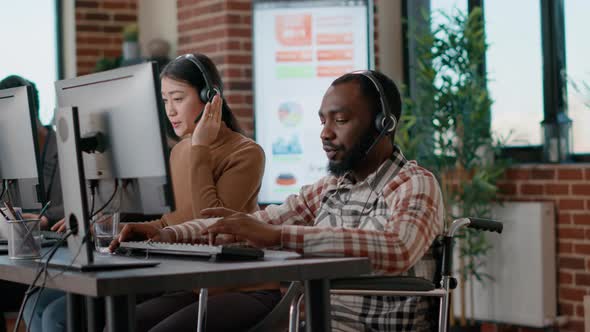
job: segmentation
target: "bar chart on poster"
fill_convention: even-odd
[[[322,98],[332,81],[343,74],[355,70],[372,68],[373,57],[372,38],[372,1],[346,1],[271,1],[260,0],[254,1],[253,32],[254,68],[254,105],[256,141],[262,146],[266,154],[265,172],[259,198],[260,203],[281,203],[290,195],[298,193],[302,185],[311,184],[327,174],[327,161],[320,139],[321,124],[318,115]]]

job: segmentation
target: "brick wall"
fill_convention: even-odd
[[[252,26],[251,21],[252,13],[250,0],[177,0],[178,14],[178,54],[196,52],[203,53],[209,56],[217,66],[224,82],[225,96],[239,122],[248,135],[252,136],[253,130],[252,64]]]
[[[93,72],[97,62],[102,57],[119,57],[122,53],[122,29],[126,24],[137,22],[137,0],[91,0],[89,1],[75,1],[76,27],[76,59],[77,75],[87,74]]]
[[[252,0],[177,0],[178,14],[178,54],[194,52],[206,53],[215,62],[222,76],[227,100],[243,128],[249,136],[253,135],[253,125],[252,62]]]
[[[375,60],[374,58],[375,68],[377,70],[379,70],[380,66],[379,57],[379,35],[378,31],[379,17],[379,0],[374,0],[373,2],[374,6],[374,10],[373,14],[374,14],[373,22],[374,34],[373,32],[374,44],[374,54]]]
[[[558,331],[584,331],[583,296],[590,295],[590,165],[530,165],[511,168],[506,173],[505,178],[500,184],[504,199],[520,201],[550,201],[555,203],[557,220],[556,225],[557,245],[558,314],[569,317],[570,324]],[[516,329],[501,328],[497,331],[516,331]],[[488,331],[494,331],[491,327]]]

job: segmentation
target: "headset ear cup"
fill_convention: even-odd
[[[202,102],[206,104],[208,101],[208,89],[205,88],[201,90],[199,94],[199,97]]]
[[[375,127],[377,131],[377,132],[381,132],[383,129],[383,120],[384,116],[381,112],[377,114],[375,118]]]
[[[395,117],[387,118],[386,119],[384,113],[380,113],[376,115],[375,120],[375,127],[378,133],[379,132],[386,131],[387,134],[393,133],[397,125],[397,121],[396,121]]]
[[[394,132],[397,126],[397,120],[395,116],[392,116],[391,119],[391,124],[388,128],[388,132],[390,133]]]
[[[212,91],[211,100],[212,100],[215,95],[219,95],[222,99],[223,97],[222,91],[219,88],[215,87],[213,87],[211,91]]]

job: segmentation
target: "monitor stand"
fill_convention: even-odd
[[[57,266],[63,266],[83,271],[103,270],[154,266],[160,263],[155,261],[125,257],[94,255],[92,243],[85,238],[90,231],[89,215],[82,154],[80,147],[81,139],[78,112],[76,107],[59,108],[56,114],[58,155],[61,179],[64,208],[67,231],[73,233],[67,238],[69,254],[64,250],[60,249],[63,253],[51,259],[48,265]]]
[[[89,264],[81,264],[78,260],[72,259],[75,254],[65,248],[60,248],[51,259],[48,264],[48,266],[56,268],[64,268],[70,270],[75,270],[84,272],[91,271],[96,271],[113,270],[134,268],[151,267],[158,265],[159,261],[149,259],[112,255],[93,255],[93,262]],[[46,263],[46,258],[37,260],[39,263]]]

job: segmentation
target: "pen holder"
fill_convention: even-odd
[[[0,215],[0,238],[3,239],[9,239],[10,225],[4,217],[4,215],[11,216],[8,218],[14,219],[14,218],[7,208],[3,207],[0,207],[1,212]],[[14,207],[13,209],[18,213],[22,213],[22,211],[20,207]]]
[[[33,259],[40,258],[41,247],[40,220],[38,219],[33,219],[29,220],[14,220],[8,221],[9,225],[8,249],[9,259]]]

